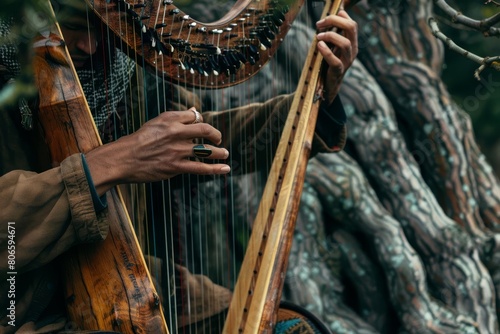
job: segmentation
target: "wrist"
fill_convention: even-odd
[[[101,196],[98,194],[93,181],[86,159],[84,154],[81,154],[83,167],[89,186],[95,211],[99,212],[103,210],[107,207],[107,203],[105,195],[101,195]]]
[[[124,154],[127,149],[119,147],[122,145],[117,145],[120,140],[101,146],[85,154],[88,170],[93,181],[98,196],[101,196],[113,187],[125,181],[126,179],[126,170],[122,167],[126,166]],[[117,162],[123,162],[118,165]]]

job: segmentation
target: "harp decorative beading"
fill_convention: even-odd
[[[216,22],[204,23],[195,20],[175,6],[172,0],[136,1],[114,0],[94,0],[91,4],[94,10],[112,31],[124,41],[129,49],[140,58],[151,68],[162,71],[164,75],[176,82],[192,86],[221,88],[236,84],[251,78],[271,58],[288,31],[294,18],[302,7],[303,1],[281,0],[239,0],[230,12]]]

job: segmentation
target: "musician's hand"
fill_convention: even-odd
[[[340,10],[337,15],[331,15],[317,22],[317,28],[321,31],[327,31],[318,34],[318,50],[323,56],[326,62],[329,66],[325,86],[326,93],[324,97],[331,103],[339,92],[341,83],[344,75],[347,70],[352,64],[358,53],[357,32],[357,23],[350,18],[348,14],[344,10]],[[335,27],[340,29],[338,33],[330,30]]]
[[[100,147],[86,154],[86,158],[94,184],[100,196],[116,184],[159,181],[167,179],[182,173],[201,174],[225,174],[230,171],[229,165],[190,160],[194,156],[193,149],[195,140],[203,139],[217,145],[221,143],[222,138],[220,132],[210,125],[202,122],[193,124],[195,117],[194,108],[186,111],[180,111],[164,112],[154,119],[146,123],[137,131],[116,141]],[[204,146],[213,152],[205,159],[226,159],[229,154],[226,149],[208,145]]]

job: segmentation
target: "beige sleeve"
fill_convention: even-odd
[[[73,245],[82,242],[89,242],[105,238],[108,228],[106,221],[106,209],[99,213],[95,212],[88,182],[84,170],[81,155],[75,154],[64,160],[60,166],[39,174],[31,172],[16,170],[0,177],[0,254],[0,259],[8,259],[7,247],[9,240],[14,240],[16,248],[16,271],[21,272],[38,267],[52,260]],[[0,261],[0,270],[7,270],[7,261]]]

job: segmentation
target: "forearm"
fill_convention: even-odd
[[[232,173],[243,173],[238,168],[246,170],[268,168],[269,162],[258,157],[265,156],[273,156],[274,154],[287,118],[294,94],[278,96],[264,103],[255,103],[242,107],[220,112],[207,112],[203,114],[206,122],[212,124],[223,133],[223,145],[230,150],[230,164],[232,168]],[[324,103],[320,107],[312,151],[313,155],[319,152],[336,152],[342,149],[345,143],[346,132],[345,125],[346,117],[340,100],[336,98],[330,107]]]

